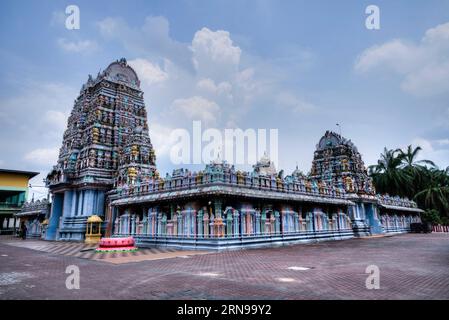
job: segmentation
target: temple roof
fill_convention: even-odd
[[[344,145],[349,147],[355,151],[357,152],[358,151],[356,147],[350,139],[349,140],[334,132],[330,131],[326,131],[325,135],[321,138],[317,146],[316,147],[317,150],[322,150],[335,147],[340,145]]]
[[[132,67],[128,65],[126,60],[127,59],[123,58],[114,62],[113,62],[106,68],[105,73],[108,77],[112,79],[129,83],[135,85],[139,87],[140,86],[140,82],[136,73]]]
[[[260,160],[252,167],[254,167],[254,171],[262,175],[266,175],[268,176],[277,174],[277,171],[274,164],[270,159],[267,153],[265,151],[264,153]]]
[[[124,58],[122,58],[113,62],[102,72],[98,73],[95,79],[90,74],[86,83],[82,85],[81,91],[93,86],[98,83],[104,79],[113,82],[118,83],[122,83],[137,90],[140,90],[140,81],[136,73],[132,67],[127,64],[127,60]]]

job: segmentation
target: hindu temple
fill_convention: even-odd
[[[348,238],[387,233],[408,232],[412,222],[419,222],[422,210],[411,200],[377,194],[359,152],[353,142],[334,132],[327,131],[317,144],[310,173],[306,175],[297,169],[287,175],[278,170],[265,154],[250,172],[241,170],[221,159],[214,160],[202,170],[193,172],[185,168],[177,168],[162,178],[156,168],[155,153],[148,133],[147,114],[138,76],[124,58],[112,63],[94,78],[89,76],[74,104],[63,139],[58,161],[46,178],[52,197],[52,205],[45,236],[49,240],[84,240],[89,217],[94,216],[102,217],[101,231],[103,235],[115,237],[133,237],[137,246],[172,246],[176,247],[225,249]]]

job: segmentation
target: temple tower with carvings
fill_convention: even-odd
[[[151,176],[155,171],[155,154],[149,137],[146,111],[139,79],[135,71],[128,65],[126,60],[123,58],[112,63],[94,78],[90,75],[81,89],[80,94],[76,99],[64,133],[57,163],[48,175],[46,182],[52,195],[52,207],[46,240],[80,240],[84,238],[87,218],[92,215],[104,216],[106,193],[119,184],[130,181],[137,184],[141,178]]]

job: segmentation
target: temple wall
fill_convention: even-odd
[[[249,202],[240,203],[236,206],[224,205],[221,200],[217,200],[211,205],[202,206],[198,203],[174,204],[169,206],[155,205],[143,205],[124,208],[116,208],[119,213],[113,223],[113,236],[119,237],[126,236],[133,236],[139,246],[168,245],[187,247],[227,247],[254,246],[274,244],[278,245],[283,243],[341,239],[348,239],[354,236],[350,219],[343,208],[333,208],[330,214],[321,208],[316,207],[305,212],[302,208],[294,208],[289,205],[268,205],[256,206]]]
[[[410,223],[420,223],[421,219],[419,215],[393,212],[383,211],[380,215],[381,226],[384,233],[397,233],[410,232]]]

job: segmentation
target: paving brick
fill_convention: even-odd
[[[48,244],[40,242],[18,246],[11,240],[0,242],[0,299],[449,299],[449,234],[406,234],[392,237],[347,240],[271,248],[242,250],[203,254],[196,252],[183,252],[160,249],[156,250],[143,250],[137,254],[127,254],[127,258],[117,254],[109,254],[100,259],[91,250],[82,254],[92,259],[80,259],[73,254],[83,248],[78,244],[53,244],[54,251],[46,252],[49,248]],[[68,290],[65,286],[66,275],[65,270],[68,265],[77,265],[80,269],[80,290]],[[366,290],[365,282],[368,275],[365,271],[368,265],[377,265],[380,270],[380,290]],[[140,260],[150,255],[160,255],[156,260]],[[104,260],[114,260],[127,259],[127,263],[111,263]],[[288,267],[307,267],[309,270],[293,270]]]

